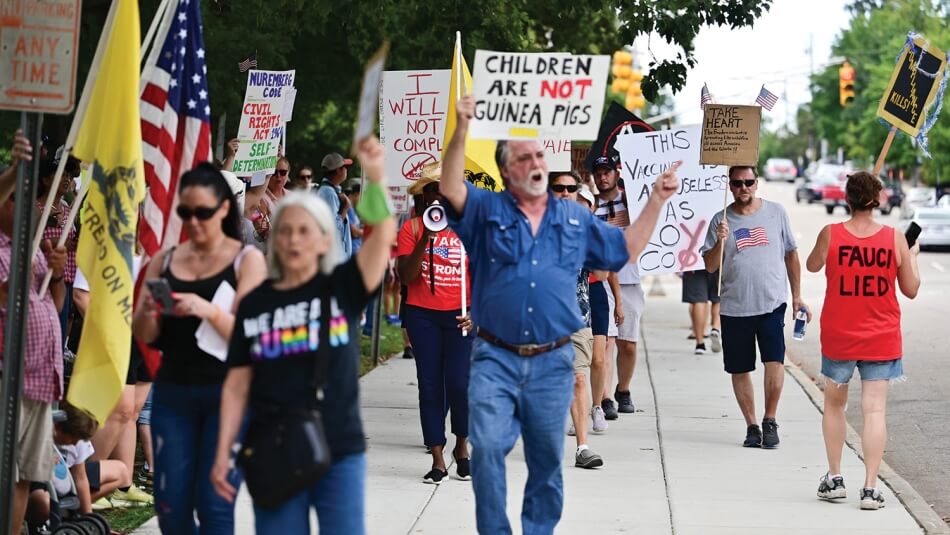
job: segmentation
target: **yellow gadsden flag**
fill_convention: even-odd
[[[67,398],[70,403],[88,411],[102,424],[118,401],[124,385],[129,364],[133,292],[132,257],[136,234],[138,208],[145,191],[139,105],[140,22],[137,0],[116,0],[118,4],[113,26],[104,30],[110,32],[91,96],[73,152],[76,157],[92,166],[90,188],[82,212],[82,230],[77,252],[77,263],[90,284],[90,301]]]
[[[500,173],[494,159],[496,144],[494,140],[479,139],[475,140],[467,138],[465,156],[466,156],[465,169],[466,179],[478,187],[495,191],[500,191],[504,189]],[[449,104],[446,116],[446,125],[444,133],[442,158],[444,159],[445,151],[456,128],[456,107],[459,84],[459,76],[463,76],[462,93],[467,93],[468,89],[472,87],[472,77],[468,66],[460,50],[460,40],[457,40],[453,58]]]

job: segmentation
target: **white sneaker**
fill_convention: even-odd
[[[722,351],[722,347],[721,334],[720,330],[713,328],[711,331],[710,336],[711,348],[713,352],[718,353]]]
[[[570,436],[576,436],[576,431],[573,422],[567,431],[567,435]]]
[[[599,406],[594,406],[591,411],[591,415],[593,423],[592,429],[594,434],[600,434],[604,432],[608,429],[608,426],[603,409]]]

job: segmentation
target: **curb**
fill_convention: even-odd
[[[882,460],[879,470],[879,476],[892,490],[906,509],[927,535],[950,535],[950,525],[943,521],[924,498],[904,479],[886,463]],[[819,412],[823,413],[823,392],[811,378],[796,363],[786,363],[785,369],[796,381],[812,402]],[[847,427],[846,443],[863,461],[864,459],[860,436],[848,422]]]

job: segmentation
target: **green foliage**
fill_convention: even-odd
[[[833,55],[847,57],[855,69],[856,99],[842,109],[838,101],[838,66],[834,65],[815,75],[812,80],[813,96],[811,107],[815,114],[819,135],[829,140],[831,147],[843,147],[848,158],[865,167],[872,167],[889,129],[878,120],[876,111],[895,66],[895,60],[905,41],[907,32],[912,30],[922,34],[934,45],[946,52],[950,46],[950,30],[948,26],[948,3],[928,0],[863,0],[852,3],[850,25],[837,39],[832,50]],[[920,152],[908,136],[898,133],[887,156],[886,167],[919,171],[924,179],[933,182],[940,176],[950,177],[950,122],[944,117],[937,121],[929,135],[932,159],[921,157]]]

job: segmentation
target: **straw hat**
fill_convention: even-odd
[[[423,165],[420,176],[408,189],[408,193],[413,196],[421,194],[424,187],[431,183],[440,181],[441,173],[441,162],[433,162]]]

